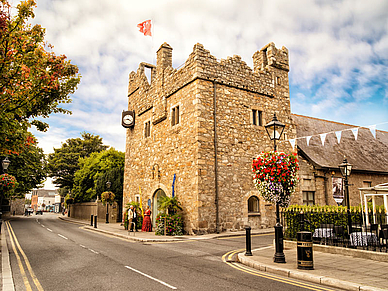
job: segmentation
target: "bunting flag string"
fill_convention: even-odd
[[[340,144],[341,137],[342,131],[336,131],[335,133],[336,135],[338,144]]]
[[[388,122],[384,122],[382,123],[366,126],[362,126],[353,128],[349,128],[338,131],[334,131],[312,135],[294,138],[295,139],[287,139],[291,145],[294,151],[294,149],[296,144],[296,140],[305,139],[307,144],[307,146],[309,146],[310,140],[313,136],[318,136],[319,134],[321,141],[323,147],[326,139],[326,136],[331,133],[335,133],[337,140],[338,144],[340,144],[341,139],[343,130],[344,131],[348,131],[350,130],[353,134],[354,137],[356,141],[357,140],[360,127],[361,128],[368,128],[375,139],[376,139],[376,129],[377,125],[379,125],[388,124]]]
[[[326,137],[327,133],[322,133],[324,134],[320,134],[321,142],[322,142],[322,146],[324,146],[324,144]]]
[[[308,146],[309,144],[309,142],[312,136],[306,136],[306,141]]]
[[[294,139],[290,139],[289,141],[291,145],[293,150],[294,150],[296,142],[296,140]]]
[[[369,127],[369,128],[371,132],[375,139],[376,139],[376,125],[372,125],[370,126]]]
[[[351,130],[355,138],[355,140],[357,140],[358,134],[358,128],[355,128],[351,129]]]

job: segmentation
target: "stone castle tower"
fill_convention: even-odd
[[[182,67],[178,69],[172,68],[172,48],[165,42],[157,52],[157,66],[145,63],[140,64],[137,72],[131,72],[129,76],[128,99],[128,109],[135,111],[135,125],[127,130],[124,184],[124,205],[132,200],[142,201],[144,207],[149,203],[155,221],[158,197],[166,195],[171,197],[173,180],[175,193],[182,205],[185,229],[186,233],[197,234],[242,228],[245,224],[255,228],[271,227],[274,223],[274,207],[264,202],[259,196],[252,183],[251,161],[259,152],[273,150],[273,145],[266,133],[264,125],[271,121],[274,113],[282,123],[286,124],[283,139],[295,138],[296,131],[290,116],[289,81],[288,82],[289,57],[287,48],[277,49],[272,42],[253,55],[253,70],[238,56],[229,57],[225,60],[218,61],[213,55],[200,44],[195,45],[191,54]],[[288,142],[280,141],[277,148],[288,153],[292,150]],[[147,69],[151,71],[150,83],[145,73]]]

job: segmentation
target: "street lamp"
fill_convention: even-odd
[[[3,173],[5,174],[7,170],[10,163],[10,159],[9,161],[8,156],[6,156],[6,158],[2,161],[2,165]],[[0,206],[0,220],[2,217],[2,209],[3,199],[4,193],[1,193]],[[1,226],[1,221],[0,223],[0,228]],[[0,231],[1,233],[1,229]]]
[[[272,121],[267,124],[264,126],[266,130],[268,135],[269,135],[270,139],[274,141],[274,151],[276,151],[276,140],[279,140],[284,130],[285,126],[285,125],[278,121],[276,115],[276,113],[275,112]]]
[[[279,200],[276,203],[276,225],[274,226],[275,230],[275,248],[276,250],[274,256],[274,262],[279,263],[285,263],[285,256],[283,250],[283,227],[280,222]],[[274,151],[276,151],[276,141],[279,140],[284,130],[285,125],[278,121],[276,117],[276,113],[274,113],[273,120],[264,126],[270,139],[274,141]]]
[[[106,213],[106,223],[109,223],[109,215],[108,210],[109,204],[107,199],[106,202],[107,206]],[[107,181],[106,184],[108,191],[109,191],[111,184],[111,182],[109,181]]]
[[[347,159],[345,157],[343,163],[339,165],[339,168],[341,172],[345,179],[345,190],[347,207],[348,225],[348,233],[349,235],[352,231],[352,224],[350,210],[350,201],[348,185],[349,187],[348,179],[348,175],[349,177],[352,169],[352,165],[348,163]]]
[[[2,165],[3,171],[5,174],[7,170],[10,163],[10,159],[9,161],[8,156],[6,156],[6,158],[2,161]]]

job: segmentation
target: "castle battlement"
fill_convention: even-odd
[[[172,67],[172,49],[170,45],[163,43],[157,52],[157,66],[140,62],[137,72],[131,72],[129,76],[129,83],[128,92],[129,102],[137,105],[133,108],[138,115],[152,108],[163,101],[161,101],[188,84],[198,79],[213,81],[233,87],[270,97],[283,97],[288,98],[288,74],[289,69],[288,56],[288,50],[284,47],[278,50],[272,42],[253,55],[253,59],[254,69],[251,68],[237,55],[219,61],[201,44],[197,43],[183,66],[177,70]],[[275,86],[284,88],[282,96],[276,96],[275,90]],[[151,69],[151,82],[149,83],[145,74],[145,68]],[[133,96],[138,90],[141,95],[141,100]]]

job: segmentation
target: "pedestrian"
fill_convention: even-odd
[[[131,205],[128,211],[128,217],[130,225],[130,231],[133,232],[133,227],[137,232],[137,225],[136,227],[137,221],[137,217],[136,208],[132,205]]]
[[[149,206],[147,206],[145,211],[144,216],[142,227],[142,231],[145,232],[151,232],[152,230],[151,216],[151,212]]]

